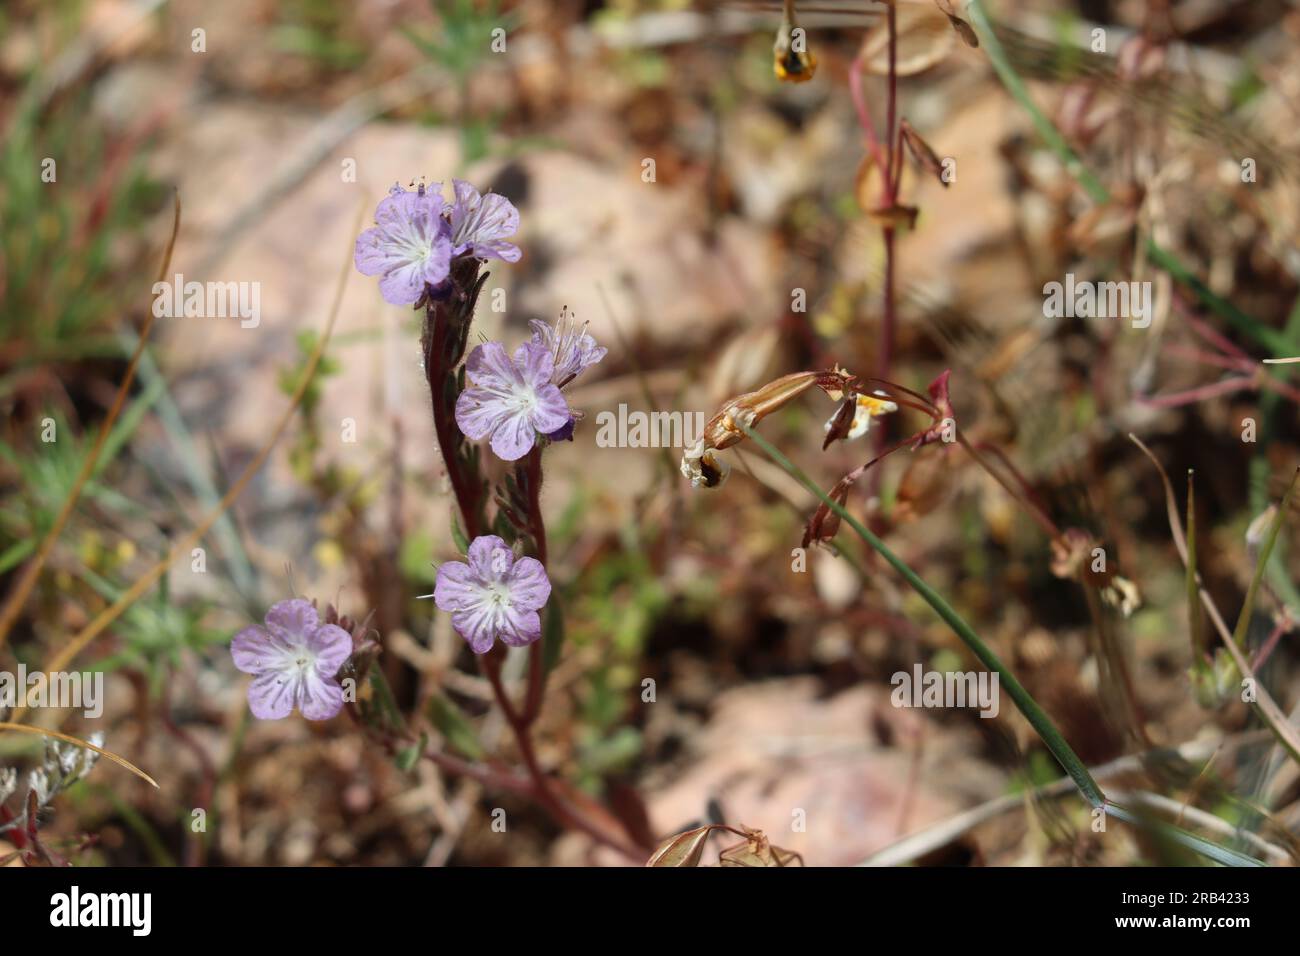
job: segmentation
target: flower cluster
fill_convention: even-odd
[[[509,646],[526,646],[541,638],[540,610],[550,597],[551,585],[543,565],[532,557],[517,557],[501,538],[492,534],[476,537],[468,547],[467,562],[447,561],[438,570],[433,597],[438,609],[451,613],[453,627],[467,642],[475,654],[485,654],[497,639]]]
[[[519,212],[509,200],[497,194],[481,195],[473,185],[461,180],[453,180],[454,202],[447,204],[441,194],[441,182],[428,187],[421,183],[414,192],[395,184],[376,210],[376,226],[363,232],[355,242],[354,262],[358,270],[367,276],[380,276],[380,293],[387,302],[397,305],[414,305],[429,291],[436,296],[447,293],[452,259],[466,255],[481,259],[494,258],[513,263],[521,257],[519,248],[506,240],[518,232]]]
[[[280,601],[268,610],[262,626],[251,626],[239,632],[232,640],[231,651],[237,669],[255,676],[247,691],[251,713],[260,719],[278,719],[286,717],[296,708],[309,720],[323,720],[333,717],[341,710],[344,700],[337,674],[353,652],[353,637],[337,624],[321,622],[314,603],[303,599]]]
[[[530,452],[540,436],[553,441],[570,439],[576,419],[560,390],[588,367],[600,361],[607,354],[583,328],[573,329],[565,316],[554,327],[534,319],[530,324],[533,338],[518,347],[512,358],[500,342],[488,342],[475,347],[466,360],[466,373],[472,384],[459,395],[455,408],[456,423],[464,435],[473,440],[487,438],[494,453],[504,461],[516,461]]]

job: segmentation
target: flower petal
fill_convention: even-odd
[[[470,544],[467,555],[470,568],[478,580],[484,583],[506,579],[514,563],[513,552],[501,537],[494,535],[482,535],[475,538]]]
[[[515,562],[506,578],[512,607],[534,610],[542,608],[548,602],[552,587],[544,567],[540,561],[531,557],[521,557]]]
[[[254,625],[242,630],[233,637],[231,644],[231,652],[236,667],[241,671],[248,674],[259,674],[277,665],[282,656],[280,647],[266,630],[260,626]]]
[[[291,646],[305,644],[308,635],[319,626],[319,614],[311,601],[300,598],[278,602],[266,612],[265,623],[267,628],[273,636]]]
[[[514,353],[513,362],[523,381],[536,391],[551,382],[555,367],[555,358],[550,349],[530,341],[520,345]]]
[[[536,431],[545,434],[557,431],[565,426],[572,417],[569,407],[558,386],[553,384],[547,384],[538,390],[536,403],[530,415],[530,422]]]
[[[305,718],[311,720],[324,720],[336,716],[343,707],[343,693],[341,685],[336,680],[323,678],[319,673],[308,671],[299,685],[297,704]]]
[[[537,611],[514,607],[508,607],[503,609],[498,627],[498,637],[504,644],[514,647],[526,646],[541,638],[541,621]]]
[[[424,265],[416,261],[408,261],[384,275],[379,284],[381,294],[385,301],[393,305],[411,305],[418,301],[423,293],[426,282]]]
[[[509,412],[499,393],[475,386],[468,387],[458,396],[455,408],[455,419],[462,433],[471,440],[478,440],[487,436],[503,415]]]
[[[315,669],[322,678],[333,678],[351,655],[353,650],[352,636],[338,625],[324,624],[312,631],[306,642],[307,646],[316,657]]]
[[[495,454],[504,461],[515,461],[525,456],[534,446],[536,439],[536,430],[531,421],[531,417],[527,410],[522,409],[512,413],[509,417],[499,420],[491,436],[490,446]],[[551,430],[563,423],[563,418]]]
[[[272,669],[262,673],[251,682],[248,689],[248,700],[251,713],[259,719],[281,719],[288,716],[293,710],[296,694],[297,681],[276,670]]]
[[[456,611],[452,617],[453,627],[469,645],[473,653],[482,654],[491,649],[495,635],[495,614],[484,606],[471,610]]]
[[[486,342],[475,347],[471,352],[466,362],[466,370],[473,383],[484,387],[508,390],[514,390],[525,381],[500,342]]]
[[[435,604],[441,611],[453,611],[477,603],[481,598],[481,586],[467,563],[456,561],[443,562],[436,575],[434,596]]]

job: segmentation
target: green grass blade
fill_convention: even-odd
[[[1271,522],[1252,577],[1245,600],[1233,632],[1233,642],[1238,649],[1244,650],[1246,633],[1252,616],[1260,585],[1267,567],[1283,521],[1288,510],[1296,485],[1296,480],[1300,473],[1300,468],[1294,474],[1281,503]]]
[[[1193,471],[1189,468],[1186,513],[1186,535],[1188,555],[1185,572],[1185,582],[1188,605],[1189,625],[1193,654],[1193,667],[1200,667],[1208,660],[1203,638],[1197,569],[1196,531],[1194,507],[1194,488]]]
[[[1177,826],[1139,814],[1117,804],[1109,803],[1106,808],[1108,815],[1120,820],[1146,829],[1226,866],[1245,867],[1263,867],[1267,865],[1264,861],[1217,844]]]
[[[1105,806],[1106,797],[1081,759],[1077,756],[1046,713],[994,653],[939,593],[932,588],[876,536],[839,504],[826,495],[808,476],[761,436],[749,429],[745,429],[750,439],[774,461],[828,506],[866,543],[879,553],[930,605],[987,668],[998,675],[1001,686],[1005,688],[1019,710],[1089,803],[1095,808]]]
[[[997,75],[1012,97],[1024,108],[1039,135],[1096,204],[1104,204],[1111,200],[1110,192],[1097,176],[1086,167],[1051,121],[1034,102],[1021,78],[1012,65],[983,8],[983,0],[970,0],[966,8],[980,39],[982,49],[986,51]],[[1288,336],[1264,324],[1216,294],[1171,252],[1149,238],[1145,242],[1145,249],[1152,261],[1178,281],[1191,289],[1202,303],[1277,356],[1288,355]]]

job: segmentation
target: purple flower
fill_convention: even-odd
[[[545,606],[552,589],[543,564],[531,557],[516,558],[499,536],[487,535],[475,538],[468,548],[468,563],[453,561],[442,564],[437,573],[434,596],[436,607],[452,614],[452,625],[476,654],[486,653],[497,639],[510,646],[525,646],[541,638],[540,609]]]
[[[562,429],[571,415],[559,388],[552,382],[554,364],[551,352],[530,342],[522,344],[511,358],[499,342],[489,342],[477,346],[468,357],[466,371],[473,385],[462,392],[456,403],[455,415],[458,426],[469,439],[477,440],[490,436],[491,449],[503,460],[514,461],[524,456],[532,449],[539,433],[543,435]]]
[[[521,251],[517,246],[504,240],[514,235],[519,229],[519,212],[506,197],[491,193],[483,197],[473,185],[462,180],[453,179],[454,199],[450,215],[453,249],[451,254],[459,256],[467,252],[478,258],[495,258],[514,263],[520,259]]]
[[[308,720],[323,720],[335,716],[343,706],[343,691],[335,676],[353,651],[352,639],[346,631],[334,624],[322,624],[312,603],[302,598],[277,602],[266,612],[265,627],[254,625],[239,632],[232,640],[231,650],[235,665],[242,672],[255,675],[247,691],[250,710],[258,719],[278,719],[287,717],[296,706]]]
[[[601,361],[607,353],[607,349],[598,345],[592,336],[586,333],[586,323],[578,327],[569,321],[567,310],[553,327],[539,320],[530,320],[529,326],[533,333],[531,341],[550,352],[554,360],[553,382],[562,387],[587,368]]]
[[[375,215],[376,227],[364,231],[356,241],[354,259],[357,269],[364,274],[381,276],[380,291],[385,301],[397,305],[410,305],[418,301],[427,287],[440,285],[449,275],[452,252],[451,226],[444,217],[445,203],[440,194],[441,184],[436,182],[430,189],[421,184],[417,192],[408,192],[398,185],[393,186],[388,197],[380,202]]]

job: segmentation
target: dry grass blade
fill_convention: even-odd
[[[1255,699],[1252,704],[1283,747],[1300,764],[1300,734],[1252,671],[1247,660],[1235,642],[1215,604],[1198,577],[1197,584],[1201,602],[1222,640],[1243,679],[1252,681],[1255,691]],[[1188,561],[1188,551],[1171,483],[1165,470],[1153,453],[1139,438],[1130,433],[1130,438],[1155,465],[1165,488],[1168,518],[1175,545],[1185,565]]]
[[[1293,475],[1281,504],[1274,514],[1262,548],[1241,610],[1233,634],[1233,641],[1239,649],[1245,650],[1245,639],[1263,577],[1274,548],[1283,521],[1288,511],[1295,490],[1297,477],[1300,477],[1300,468]]]
[[[311,382],[330,339],[340,309],[344,288],[352,267],[353,249],[349,246],[325,326],[310,356],[302,376],[272,433],[219,502],[188,535],[179,540],[167,554],[142,576],[114,603],[102,611],[47,663],[45,670],[51,672],[62,670],[96,637],[110,625],[161,578],[173,562],[189,552],[229,507],[264,463],[289,423]],[[358,233],[364,212],[364,204],[358,210],[352,233]],[[13,713],[16,718],[22,716],[26,709],[20,708]]]
[[[148,774],[125,759],[109,751],[74,736],[60,732],[11,722],[0,722],[0,731],[11,731],[58,739],[95,752],[116,763],[144,780],[157,789],[160,789],[158,783]]]
[[[67,496],[36,553],[24,568],[0,611],[0,649],[4,646],[8,635],[21,612],[43,568],[97,464],[114,425],[123,407],[148,340],[148,336],[155,317],[153,309],[148,309],[138,337],[138,342],[116,394],[93,445],[82,465]],[[168,272],[179,228],[181,205],[178,192],[174,197],[174,215],[171,233],[160,267],[156,282],[161,282]]]

